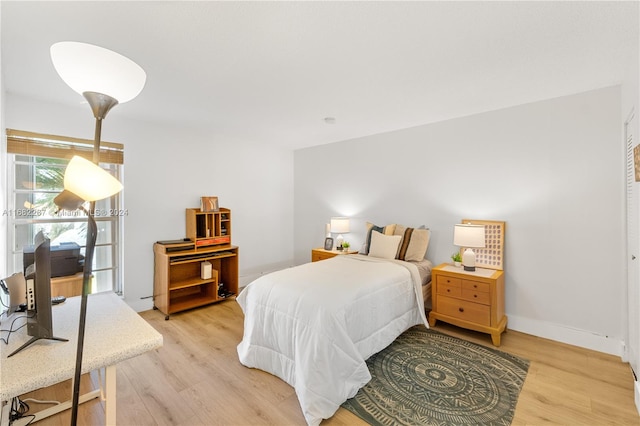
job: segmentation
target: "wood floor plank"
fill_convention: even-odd
[[[219,304],[171,315],[167,322],[159,311],[145,311],[140,315],[164,336],[164,347],[118,364],[117,405],[117,423],[122,426],[181,425],[305,425],[295,391],[280,379],[262,371],[245,367],[239,362],[236,347],[243,336],[243,315],[236,301],[230,300]],[[509,330],[503,335],[500,350],[528,359],[530,368],[518,401],[513,422],[514,426],[545,425],[640,425],[640,418],[634,404],[633,379],[628,366],[617,357],[572,346]],[[434,329],[493,348],[489,336],[439,322]],[[104,424],[104,410],[101,403],[82,404],[79,412],[81,421],[88,425]],[[335,415],[321,424],[330,426],[367,425],[347,410],[339,409]],[[62,413],[38,423],[42,426],[69,424],[69,414]],[[39,398],[60,395],[69,384],[61,384],[38,391]]]

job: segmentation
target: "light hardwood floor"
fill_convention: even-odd
[[[164,346],[160,349],[118,364],[117,382],[117,421],[120,426],[167,425],[305,425],[294,390],[279,379],[264,372],[243,367],[237,359],[236,346],[242,338],[243,316],[237,303],[231,300],[219,304],[172,315],[168,322],[159,311],[142,312],[142,316],[164,336]],[[516,409],[512,425],[640,425],[640,418],[634,404],[632,375],[628,366],[616,357],[555,342],[509,330],[502,338],[501,350],[529,359],[531,363]],[[96,400],[80,406],[79,417],[81,424],[104,424],[103,405]],[[491,347],[491,338],[487,335],[461,329],[439,322],[434,329]],[[66,399],[70,392],[70,382],[32,393],[30,397]],[[341,408],[333,417],[321,424],[336,426],[366,424],[349,412]],[[70,416],[68,411],[42,421],[39,425],[69,425]]]

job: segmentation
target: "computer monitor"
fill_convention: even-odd
[[[26,301],[27,323],[27,334],[33,337],[7,357],[12,356],[36,341],[42,339],[65,341],[69,340],[53,336],[53,324],[50,280],[51,282],[51,266],[50,241],[41,231],[36,234],[34,241],[34,263],[30,265],[25,265],[24,275],[26,280]]]

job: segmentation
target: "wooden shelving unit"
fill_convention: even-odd
[[[238,246],[231,246],[231,215],[229,209],[221,209],[216,212],[202,212],[198,209],[186,209],[187,236],[192,242],[192,247],[175,251],[175,246],[158,243],[154,243],[154,308],[164,313],[167,320],[170,314],[218,302],[232,298],[238,293]],[[210,278],[202,279],[201,274],[201,264],[206,261],[212,264],[212,273]]]
[[[196,247],[203,247],[215,245],[231,244],[231,213],[229,209],[221,208],[217,211],[213,212],[204,212],[199,209],[189,207],[186,211],[186,226],[187,238],[191,239],[195,243]]]

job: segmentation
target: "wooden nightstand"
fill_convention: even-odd
[[[316,248],[312,250],[312,255],[311,253],[312,262],[328,259],[338,255],[351,254],[357,254],[359,251],[349,250],[345,251],[331,250],[326,250],[322,248]]]
[[[444,263],[432,269],[432,310],[429,314],[429,325],[434,326],[438,320],[480,332],[489,333],[495,346],[500,346],[501,333],[505,331],[507,323],[504,306],[504,271],[478,268],[473,272],[464,271],[463,268]]]

